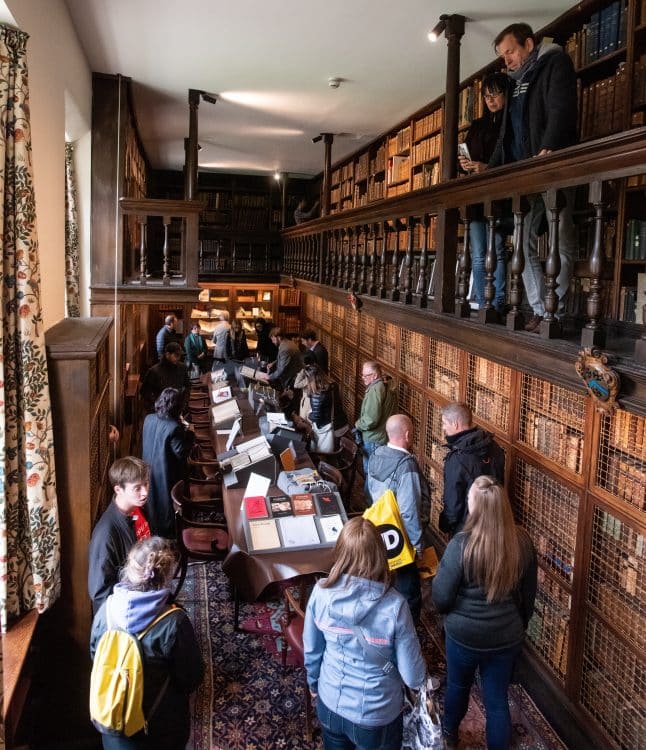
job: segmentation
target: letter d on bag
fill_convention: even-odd
[[[364,512],[363,516],[374,524],[382,537],[390,570],[395,570],[413,562],[415,558],[415,552],[406,534],[394,493],[388,488],[377,501]]]
[[[386,548],[386,554],[389,559],[397,557],[403,549],[404,543],[401,532],[396,526],[389,524],[384,524],[377,527]]]

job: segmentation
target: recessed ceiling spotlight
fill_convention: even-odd
[[[277,171],[275,171],[273,176],[275,181],[280,181],[281,177],[279,172]]]
[[[338,77],[332,77],[328,78],[328,86],[335,89],[339,88],[341,83],[343,79]]]

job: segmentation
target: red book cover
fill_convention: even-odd
[[[292,503],[295,515],[301,515],[314,514],[315,510],[312,493],[301,493],[292,495]]]
[[[269,514],[268,515],[265,499],[263,496],[250,496],[245,498],[244,499],[244,506],[247,519],[267,518]]]

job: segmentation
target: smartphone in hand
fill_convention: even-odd
[[[467,144],[463,142],[458,144],[458,155],[468,160],[471,160],[471,158]]]

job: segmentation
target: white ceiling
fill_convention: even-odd
[[[311,176],[322,170],[324,145],[310,142],[320,132],[346,133],[334,139],[333,161],[356,150],[444,92],[446,47],[444,38],[431,45],[426,36],[443,12],[464,14],[468,20],[462,43],[461,79],[482,67],[493,58],[492,39],[506,24],[523,19],[538,30],[569,7],[572,0],[518,0],[510,11],[509,0],[398,0],[235,0],[65,0],[92,70],[132,77],[135,108],[144,147],[153,168],[181,169],[184,162],[183,140],[188,134],[188,88],[199,89],[219,95],[217,105],[201,102],[199,112],[200,169],[262,173],[280,171]],[[334,76],[346,79],[337,90],[329,87],[327,80]]]

